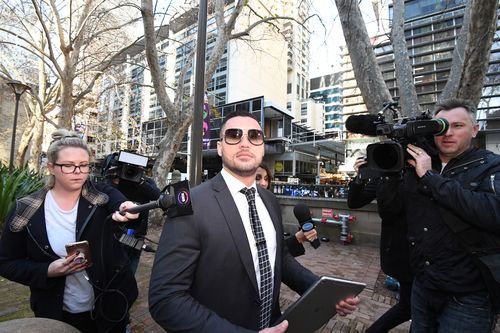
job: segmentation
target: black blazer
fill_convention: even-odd
[[[220,174],[190,191],[194,214],[166,220],[152,270],[149,297],[150,311],[153,318],[168,332],[241,332],[258,331],[260,311],[260,300],[250,248],[241,218],[223,177]],[[300,294],[304,292],[318,277],[298,263],[288,252],[284,246],[280,207],[275,197],[271,192],[259,188],[258,190],[273,222],[276,232],[277,244],[274,280],[273,309],[271,323],[280,315],[279,296],[281,281]]]
[[[348,202],[348,208],[359,208],[364,206],[377,198],[378,211],[381,221],[380,258],[382,271],[387,274],[395,278],[401,282],[410,282],[414,279],[411,272],[409,254],[409,245],[407,239],[407,225],[402,200],[401,179],[399,174],[396,175],[371,178],[368,182],[362,182],[357,178],[349,183]]]

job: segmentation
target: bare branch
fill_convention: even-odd
[[[45,23],[45,21],[35,0],[32,0],[33,7],[35,11],[38,18],[38,20],[41,25],[44,32],[45,37],[47,41],[47,45],[49,50],[49,55],[50,53],[49,59],[55,59],[57,58],[54,52],[52,45],[52,41],[50,35],[50,33]],[[63,73],[62,69],[56,61],[53,61],[53,66],[54,64],[55,69],[60,77]]]
[[[166,93],[165,88],[165,84],[163,76],[159,73],[161,72],[158,60],[158,55],[156,47],[156,41],[154,27],[154,18],[152,14],[152,0],[142,0],[141,3],[143,20],[145,29],[144,33],[145,45],[147,51],[146,56],[154,85],[157,89],[155,90],[159,100],[165,112],[168,112],[165,110],[175,110],[175,107]]]

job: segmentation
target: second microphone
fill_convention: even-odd
[[[315,226],[309,207],[302,203],[300,203],[294,206],[294,214],[298,221],[300,226],[301,230],[305,233],[314,229],[315,229]],[[311,246],[316,249],[320,246],[320,240],[316,237],[315,239],[310,241]]]

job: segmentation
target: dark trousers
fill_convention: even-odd
[[[411,319],[411,301],[412,283],[400,281],[399,302],[392,307],[388,310],[369,327],[365,332],[368,333],[387,333],[391,329]]]
[[[95,333],[99,332],[98,327],[97,329],[96,321],[91,318],[91,312],[75,313],[70,313],[63,310],[63,316],[62,321],[78,329],[82,333]],[[110,329],[106,330],[106,333],[124,333],[126,328],[126,321],[122,321]]]
[[[93,333],[97,332],[97,327],[95,321],[91,317],[90,312],[74,313],[63,311],[62,321],[76,328],[83,333]]]

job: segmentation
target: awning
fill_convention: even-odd
[[[324,139],[320,140],[296,143],[291,143],[288,148],[295,151],[304,153],[315,156],[319,155],[323,160],[335,160],[340,163],[344,162],[345,158],[345,144],[340,141],[336,141],[332,139]]]

